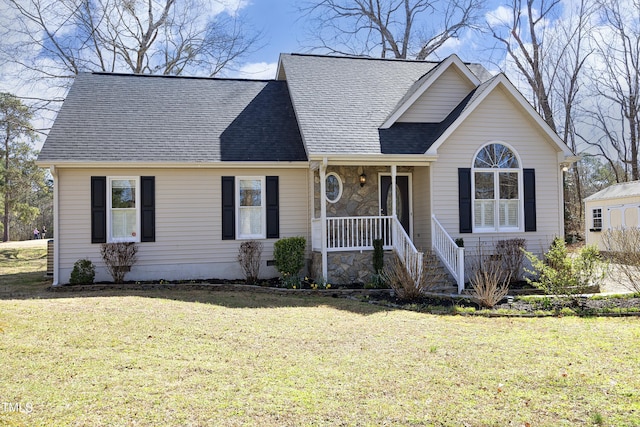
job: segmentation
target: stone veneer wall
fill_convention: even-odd
[[[327,203],[327,217],[372,216],[380,215],[378,181],[379,173],[390,174],[390,167],[378,166],[365,167],[349,166],[328,166],[326,173],[335,172],[340,177],[343,187],[342,195],[336,203]],[[331,252],[327,253],[328,265],[328,283],[336,284],[369,283],[373,274],[373,251],[347,251],[345,252]],[[309,272],[312,277],[317,278],[322,276],[321,252],[313,252]],[[315,218],[320,218],[320,181],[319,172],[314,173],[314,196]],[[359,177],[363,170],[368,180],[365,185],[361,187],[359,181]],[[413,167],[399,167],[397,172],[413,172]],[[385,264],[389,261],[392,255],[392,251],[385,251]]]
[[[327,254],[328,262],[328,283],[339,285],[346,285],[355,283],[364,284],[370,283],[374,274],[373,265],[373,251],[347,251],[345,252],[330,252]],[[313,252],[312,255],[311,265],[309,269],[312,277],[317,278],[322,276],[322,266],[321,261],[322,257],[320,252]],[[384,256],[384,260],[385,264],[391,260],[392,255],[392,251],[385,251]]]
[[[331,203],[327,202],[327,217],[374,216],[380,215],[378,183],[378,175],[381,173],[390,174],[390,167],[365,167],[364,169],[356,166],[328,166],[326,173],[335,172],[341,178],[343,189],[340,199],[335,203]],[[320,217],[320,181],[319,172],[315,172],[314,177],[314,204],[315,210],[314,215],[315,219]],[[361,187],[359,181],[360,172],[364,170],[367,180],[365,185]],[[410,167],[399,167],[397,172],[408,172],[414,169]]]

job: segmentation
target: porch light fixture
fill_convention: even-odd
[[[365,185],[366,181],[366,175],[363,170],[359,177],[360,186],[363,187]]]

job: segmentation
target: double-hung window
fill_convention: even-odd
[[[522,177],[522,170],[515,153],[505,145],[497,143],[493,143],[485,146],[479,151],[474,160],[472,178],[473,176],[473,214],[475,231],[519,231],[522,227]]]
[[[124,242],[129,241],[136,242],[140,241],[140,227],[139,202],[140,198],[138,177],[108,177],[108,195],[107,199],[108,207],[107,223],[108,239],[111,242]]]
[[[236,181],[237,209],[237,238],[242,239],[258,239],[266,237],[266,204],[264,191],[265,187],[265,177],[237,177]]]
[[[603,224],[602,219],[602,208],[594,208],[592,211],[592,231],[601,231],[602,229]]]

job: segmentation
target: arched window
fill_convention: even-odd
[[[521,165],[516,154],[512,149],[501,143],[491,143],[481,148],[475,157],[472,170],[473,184],[473,203],[474,231],[520,231],[522,223],[522,170]]]

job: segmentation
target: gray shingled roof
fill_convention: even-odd
[[[432,62],[288,54],[282,54],[280,61],[285,73],[292,99],[308,154],[414,154],[423,153],[434,140],[432,135],[441,134],[443,130],[440,124],[393,125],[389,130],[378,130],[389,114],[423,76],[439,64]],[[492,76],[481,66],[473,65],[469,68],[482,81]],[[424,131],[429,131],[430,135],[420,136]],[[410,141],[413,136],[421,138],[416,141]]]
[[[629,197],[640,196],[640,181],[632,181],[630,182],[618,183],[610,186],[601,190],[590,196],[584,199],[585,201],[600,200],[613,199],[625,197]]]
[[[78,75],[61,109],[39,156],[39,162],[73,161],[82,162],[102,161],[144,162],[293,161],[307,160],[285,81],[258,81],[88,73]]]
[[[73,162],[181,162],[258,161],[306,161],[308,154],[344,154],[359,155],[382,154],[423,154],[483,89],[489,85],[487,81],[470,94],[440,123],[395,124],[388,129],[379,129],[389,115],[439,63],[431,62],[310,55],[283,54],[280,59],[287,81],[265,81],[148,76],[99,73],[80,74],[71,89],[39,156],[40,163]],[[484,67],[470,63],[469,69],[483,82],[491,77]]]

